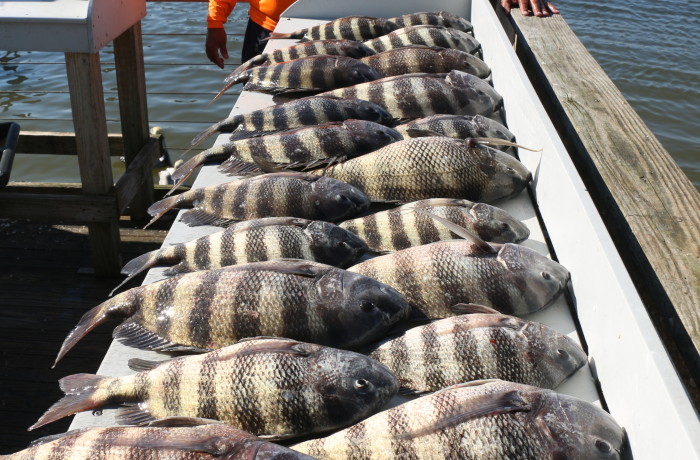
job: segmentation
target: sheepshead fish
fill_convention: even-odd
[[[444,319],[411,329],[396,337],[388,339],[370,348],[367,355],[390,368],[400,381],[403,391],[417,393],[435,391],[455,384],[484,379],[499,379],[546,388],[554,389],[587,362],[586,354],[576,342],[548,326],[501,314],[473,313]]]
[[[425,25],[441,26],[456,29],[465,32],[473,32],[473,25],[466,19],[445,11],[437,12],[420,12],[407,14],[388,19],[387,21],[399,28],[410,26]]]
[[[404,298],[394,289],[370,278],[327,265],[298,259],[278,259],[271,261],[252,263],[189,273],[131,289],[119,294],[88,311],[66,338],[57,357],[56,363],[92,329],[114,317],[126,317],[127,321],[115,329],[114,337],[126,345],[150,350],[203,352],[224,347],[244,338],[259,336],[287,337],[342,348],[357,348],[380,338],[385,331],[410,314],[410,308]]]
[[[319,55],[329,55],[346,56],[357,59],[374,54],[374,52],[360,42],[344,39],[337,40],[317,40],[305,42],[267,52],[256,56],[242,64],[233,71],[223,81],[227,84],[233,79],[243,72],[253,67],[269,65],[293,60],[308,56]]]
[[[416,315],[431,318],[443,318],[456,315],[449,307],[459,303],[472,303],[494,308],[500,312],[519,316],[535,312],[548,306],[561,295],[571,276],[566,268],[533,250],[516,244],[479,244],[466,241],[444,241],[405,249],[368,260],[352,267],[348,270],[371,277],[392,287],[404,294],[416,311]]]
[[[323,460],[340,458],[348,460],[368,459],[395,460],[403,459],[448,460],[456,459],[471,460],[496,459],[541,460],[573,459],[600,460],[621,459],[626,437],[625,432],[608,413],[591,403],[550,390],[508,382],[488,381],[453,386],[379,413],[351,427],[326,437],[297,444],[291,448]]]
[[[339,221],[355,215],[367,209],[370,203],[364,193],[352,186],[331,178],[320,179],[319,176],[295,172],[283,172],[263,175],[212,186],[193,189],[180,194],[160,200],[149,207],[148,211],[154,218],[147,224],[150,225],[171,209],[192,206],[192,210],[185,212],[181,220],[189,225],[227,225],[237,221],[265,217],[280,217],[285,216],[332,221]]]
[[[211,460],[225,458],[243,458],[253,460],[314,460],[312,457],[264,440],[226,424],[204,419],[177,417],[172,417],[156,421],[152,426],[140,427],[103,427],[75,430],[62,434],[45,437],[33,442],[29,448],[17,453],[0,457],[7,460],[66,459],[112,460],[117,459],[148,460],[158,459],[169,460]]]
[[[394,117],[405,119],[420,118],[435,114],[478,115],[488,116],[501,108],[503,103],[502,96],[483,80],[467,73],[455,70],[447,74],[420,73],[389,77],[323,93],[318,96],[327,96],[370,101],[382,107]]]
[[[260,67],[255,67],[242,72],[227,82],[219,95],[235,84],[245,83],[244,90],[265,92],[273,94],[306,93],[320,92],[375,80],[381,77],[375,69],[360,61],[346,56],[315,55]]]
[[[533,178],[524,165],[508,154],[468,140],[466,141],[444,137],[425,137],[408,139],[391,144],[376,151],[315,172],[346,182],[362,190],[371,201],[407,202],[435,197],[454,198],[463,198],[476,201],[490,202],[517,196]]]
[[[347,39],[357,41],[361,41],[381,36],[399,27],[393,23],[389,23],[386,19],[366,16],[347,16],[330,21],[321,25],[304,28],[288,33],[280,33],[274,32],[270,35],[270,39],[293,39],[314,40],[337,39]]]
[[[456,49],[418,45],[412,45],[405,47],[393,49],[359,59],[362,62],[375,69],[381,77],[395,76],[413,73],[447,73],[453,70],[457,70],[471,74],[483,79],[490,76],[491,70],[485,62],[473,55]]]
[[[422,45],[431,46],[461,50],[470,54],[481,55],[481,44],[471,34],[454,29],[437,26],[427,25],[418,25],[416,26],[410,26],[395,30],[387,34],[371,40],[363,41],[366,46],[376,52],[380,52],[398,48],[410,45]]]
[[[391,128],[370,121],[356,120],[347,120],[343,122],[333,122],[299,128],[272,134],[244,139],[212,147],[196,155],[177,169],[172,176],[177,182],[173,188],[174,190],[185,181],[196,168],[205,163],[223,162],[220,168],[223,172],[232,175],[247,173],[262,173],[254,161],[253,156],[278,164],[283,164],[290,168],[312,168],[330,164],[370,152],[404,138]]]
[[[272,439],[282,439],[341,428],[368,417],[385,405],[398,390],[398,381],[386,367],[361,354],[287,339],[259,338],[241,342],[206,354],[182,357],[158,363],[133,358],[128,365],[140,373],[116,378],[81,373],[65,377],[58,382],[66,396],[51,407],[30,429],[34,429],[77,412],[99,408],[109,404],[124,403],[133,404],[119,410],[117,423],[142,425],[155,419],[173,416],[196,417],[218,420],[261,437]]]
[[[144,254],[130,261],[122,268],[121,273],[129,275],[115,290],[125,284],[136,275],[155,266],[170,265],[164,274],[169,276],[193,271],[215,269],[233,265],[283,258],[303,259],[340,267],[345,267],[369,250],[366,243],[354,233],[328,222],[286,217],[270,217],[245,221],[234,224],[226,229],[185,243],[175,244]]]
[[[197,144],[216,132],[232,132],[231,140],[257,136],[310,125],[316,125],[321,123],[354,119],[372,121],[383,124],[394,122],[393,118],[387,111],[377,104],[366,101],[332,96],[328,97],[312,96],[299,99],[233,116],[216,123],[195,137],[192,141],[192,146]]]
[[[422,211],[428,211],[467,229],[486,241],[501,243],[515,243],[525,240],[529,235],[529,228],[502,209],[483,203],[475,203],[467,200],[436,198],[414,202],[389,210],[342,222],[341,227],[361,237],[372,251],[378,252],[398,250],[444,240],[449,240],[457,238],[455,234]]]
[[[512,142],[516,140],[514,134],[508,130],[508,128],[500,123],[480,115],[472,116],[439,114],[409,121],[403,124],[397,125],[394,129],[406,138],[413,137],[424,137],[425,132],[430,132],[443,135],[448,137],[460,139],[475,138],[497,138]],[[512,147],[497,146],[493,146],[506,151]]]

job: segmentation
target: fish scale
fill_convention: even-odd
[[[500,151],[445,137],[411,138],[396,142],[369,154],[314,172],[354,185],[361,190],[373,201],[389,201],[406,202],[436,197],[453,198],[462,198],[487,202],[508,198],[519,194],[531,179],[531,175],[523,165],[512,157]]]
[[[429,25],[419,25],[415,26],[408,26],[400,29],[394,30],[380,37],[369,40],[363,42],[366,46],[376,52],[381,52],[412,45],[422,45],[461,50],[470,54],[480,55],[481,51],[481,45],[471,34],[454,29]]]
[[[468,460],[504,458],[520,460],[534,460],[563,458],[620,459],[625,437],[623,430],[609,414],[591,403],[536,387],[495,380],[453,386],[379,413],[349,428],[326,437],[308,441],[291,446],[297,450],[324,459],[343,458],[349,460],[401,460],[411,458],[434,460],[458,458]]]
[[[573,340],[544,325],[523,320],[508,315],[477,313],[449,318],[411,329],[399,336],[382,341],[368,350],[369,356],[386,365],[394,372],[404,388],[418,392],[435,391],[448,386],[473,380],[498,379],[553,389],[587,362],[586,354]]]
[[[362,16],[347,16],[319,25],[301,29],[288,33],[281,33],[273,32],[269,38],[276,39],[296,38],[310,40],[345,39],[359,41],[380,36],[396,28],[394,24],[390,23],[385,19],[381,18]]]
[[[473,28],[472,24],[465,19],[451,13],[443,11],[437,12],[419,12],[407,14],[386,20],[398,27],[414,26],[419,25],[430,25],[447,27],[467,32],[471,32]]]
[[[405,295],[411,305],[421,314],[431,318],[443,318],[455,315],[449,308],[458,303],[474,303],[494,308],[504,313],[519,315],[532,313],[549,305],[561,294],[569,279],[569,272],[562,266],[530,249],[509,243],[503,245],[492,244],[493,253],[487,253],[476,244],[466,241],[445,241],[405,249],[368,260],[352,267],[348,270],[369,276],[395,288]]]
[[[144,424],[156,418],[173,416],[206,418],[220,420],[250,432],[278,439],[325,431],[350,425],[376,411],[396,393],[399,383],[384,366],[360,354],[287,339],[267,339],[245,341],[207,354],[183,357],[159,363],[137,360],[130,361],[130,366],[141,373],[115,378],[83,374],[69,376],[59,381],[67,396],[50,408],[31,429],[79,411],[92,409],[111,403],[134,403],[121,409],[117,416],[117,422]],[[178,374],[177,386],[163,386],[174,372]],[[171,393],[178,393],[179,399],[168,398]]]
[[[466,72],[481,78],[487,78],[491,72],[490,68],[480,59],[468,53],[459,50],[435,47],[413,45],[385,51],[359,59],[362,62],[375,69],[381,77],[393,76],[414,73],[445,73],[455,70]]]
[[[7,460],[105,460],[123,458],[138,460],[205,460],[219,458],[242,458],[276,460],[309,460],[311,457],[293,451],[287,448],[264,441],[254,436],[225,424],[192,418],[160,421],[160,425],[152,427],[111,427],[76,430],[39,439],[28,448],[20,452],[2,457]],[[177,422],[193,424],[190,426],[175,426]]]

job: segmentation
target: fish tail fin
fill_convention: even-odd
[[[88,333],[96,327],[102,324],[112,317],[119,316],[130,316],[134,314],[135,310],[134,303],[130,301],[130,297],[123,294],[117,296],[104,302],[85,313],[78,323],[68,335],[63,343],[52,368],[64,357],[67,352],[71,349]]]
[[[278,39],[300,39],[304,38],[305,31],[296,31],[292,32],[284,33],[277,32],[273,32],[266,38],[263,40]]]
[[[66,395],[52,406],[41,416],[37,422],[28,428],[30,431],[47,424],[79,412],[96,408],[100,406],[105,402],[100,398],[96,397],[96,391],[104,386],[105,380],[112,380],[112,378],[90,374],[76,374],[62,378],[59,382],[60,388]]]
[[[242,73],[254,66],[256,66],[264,64],[266,60],[266,55],[258,55],[245,62],[240,65],[235,69],[224,79],[224,83],[227,84],[238,77]]]
[[[131,260],[121,268],[121,273],[128,275],[124,280],[111,291],[109,295],[111,296],[120,288],[127,283],[133,278],[143,272],[161,263],[175,263],[179,261],[172,246],[152,251],[141,255]]]
[[[171,175],[175,181],[175,183],[169,192],[164,196],[168,197],[178,189],[189,177],[197,168],[216,156],[220,155],[219,148],[214,147],[214,148],[206,150],[194,156],[178,167]]]
[[[198,134],[193,138],[191,142],[191,146],[193,147],[197,145],[204,140],[216,132],[220,132],[224,126],[228,123],[228,120],[224,120],[219,122],[215,123],[205,130]]]
[[[247,78],[243,78],[241,74],[239,74],[234,77],[230,79],[230,81],[225,82],[225,84],[222,88],[207,105],[210,105],[226,92],[229,88],[235,85],[235,84],[247,81]]]
[[[148,208],[147,212],[152,216],[155,216],[144,227],[144,229],[147,228],[155,222],[167,212],[174,208],[183,201],[183,197],[187,192],[174,196],[170,196],[163,199],[153,204]]]

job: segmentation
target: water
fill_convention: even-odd
[[[664,7],[650,0],[635,2],[594,2],[590,0],[560,0],[555,2],[570,25],[642,118],[696,186],[700,188],[700,136],[697,129],[700,111],[700,53],[691,38],[700,25],[700,20],[682,8]],[[238,93],[232,90],[209,107],[207,103],[220,88],[226,72],[208,63],[203,51],[206,3],[158,3],[148,3],[148,16],[143,20],[144,52],[146,63],[150,125],[163,128],[173,161],[187,149],[190,139],[210,123],[191,120],[216,121],[226,117]],[[73,131],[63,55],[59,53],[24,52],[0,52],[0,120],[19,120],[23,129],[45,131]],[[79,182],[77,157],[45,155],[19,155],[15,162],[11,179],[19,181]],[[109,132],[120,131],[112,48],[108,47],[101,54]],[[247,18],[246,8],[242,4],[234,12],[227,27],[229,34],[229,69],[238,62],[243,31]],[[116,156],[113,163],[115,179],[124,169]],[[189,35],[174,37],[175,32]]]

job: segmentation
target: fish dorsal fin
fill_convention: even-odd
[[[461,207],[472,208],[475,204],[475,203],[465,199],[447,198],[429,198],[431,199],[422,200],[410,203],[400,207],[403,210],[412,210],[429,209],[433,207]]]
[[[124,345],[136,348],[159,351],[174,352],[178,352],[201,353],[211,351],[210,349],[177,344],[145,328],[144,326],[133,320],[127,320],[116,328],[113,333],[113,338],[117,340]],[[144,371],[149,369],[140,369]],[[138,370],[133,368],[131,370]]]
[[[285,167],[280,165],[279,164],[265,159],[258,156],[254,154],[250,154],[254,162],[263,172],[270,173],[280,173],[286,171]]]
[[[508,391],[506,392],[474,396],[467,401],[467,404],[462,404],[462,411],[457,414],[451,414],[442,417],[434,421],[429,425],[397,436],[401,439],[414,439],[452,427],[478,418],[495,415],[516,412],[524,412],[528,411],[532,408],[522,397],[519,391]],[[456,387],[449,387],[449,391]],[[436,396],[441,392],[433,394]]]
[[[55,441],[56,440],[71,436],[74,436],[79,434],[90,430],[92,428],[82,428],[73,430],[63,433],[45,436],[37,439],[33,441],[29,444],[29,447],[34,447],[38,446]]]
[[[131,358],[128,362],[128,366],[131,370],[139,372],[144,371],[148,371],[153,369],[164,363],[171,361],[171,359],[160,361],[155,361],[147,360],[139,358]]]
[[[539,152],[543,149],[532,149],[510,141],[504,139],[498,138],[478,137],[480,138],[468,138],[464,140],[469,144],[471,142],[475,142],[482,145],[493,146],[506,146],[515,147],[534,152]]]
[[[437,221],[441,223],[451,231],[461,237],[474,243],[479,249],[488,254],[498,254],[498,249],[497,249],[474,234],[467,229],[456,224],[442,217],[423,209],[418,209],[417,211],[425,214]]]
[[[448,308],[453,312],[459,314],[502,314],[502,313],[490,307],[482,305],[470,303],[461,303],[453,305]]]
[[[266,218],[263,218],[245,221],[233,225],[226,230],[231,233],[236,233],[246,231],[253,229],[274,226],[290,226],[294,227],[305,228],[313,222],[312,220],[294,217],[270,217]]]
[[[431,137],[448,137],[441,133],[427,129],[413,128],[407,128],[406,132],[410,138]]]
[[[191,427],[207,425],[221,425],[225,423],[217,420],[193,417],[183,417],[172,416],[155,420],[147,424],[148,427]]]
[[[279,258],[268,261],[256,263],[261,267],[267,270],[285,274],[289,274],[302,277],[315,278],[323,276],[330,270],[336,268],[331,266],[306,260],[289,258]]]
[[[303,357],[310,356],[312,351],[307,348],[311,345],[294,340],[276,337],[263,336],[242,339],[237,342],[243,344],[247,343],[249,346],[242,350],[235,350],[235,356],[247,356],[262,353],[272,353],[291,354]]]

